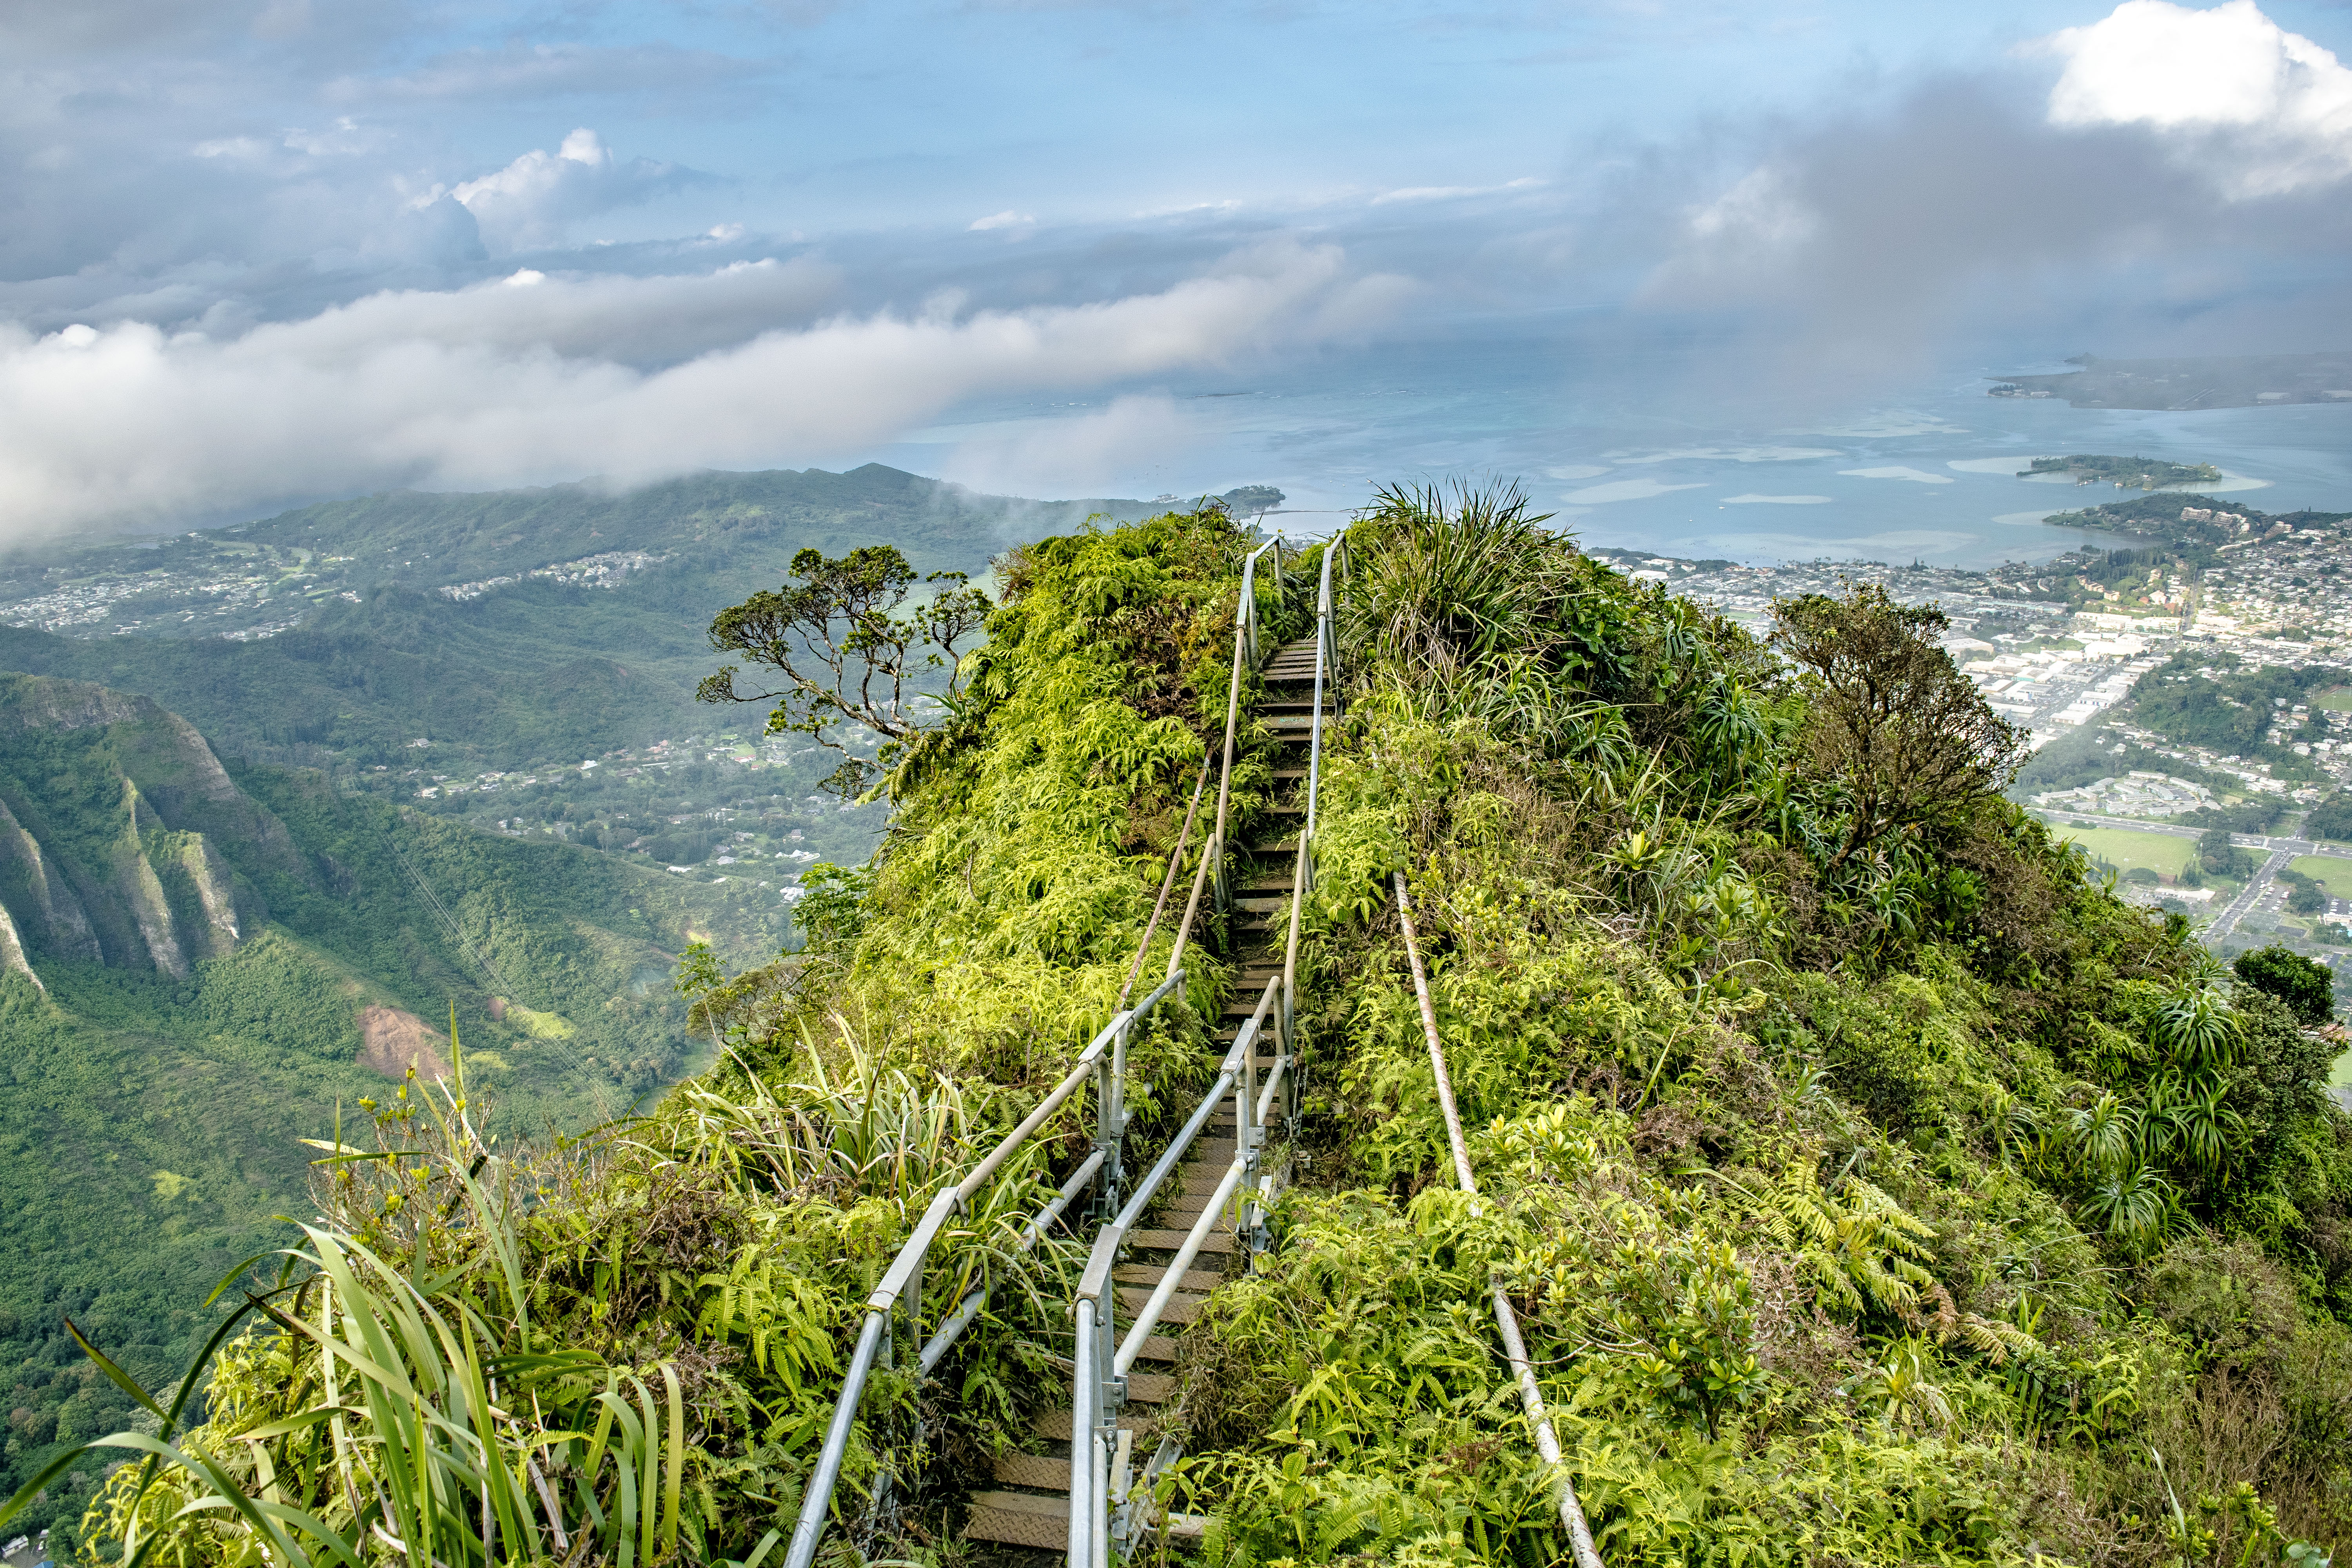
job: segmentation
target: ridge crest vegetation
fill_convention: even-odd
[[[1517,492],[1389,489],[1352,525],[1339,635],[1346,715],[1324,752],[1297,1017],[1307,1094],[1270,1251],[1230,1268],[1180,1343],[1181,1460],[1158,1479],[1162,1506],[1211,1521],[1198,1550],[1210,1564],[1553,1563],[1568,1549],[1481,1298],[1507,1288],[1583,1507],[1610,1564],[2323,1563],[2352,1529],[2352,1123],[2319,1089],[2333,1047],[2291,963],[2219,970],[2179,921],[2137,910],[2001,795],[2021,748],[1933,643],[1942,617],[1862,591],[1784,603],[1769,642],[1585,556]],[[928,1201],[1027,1112],[1117,1008],[1223,704],[1246,532],[1216,506],[1025,544],[1002,560],[983,645],[956,660],[953,700],[888,758],[892,826],[873,864],[812,879],[805,951],[730,977],[697,952],[679,974],[720,1059],[646,1117],[548,1148],[485,1137],[452,1030],[453,1079],[426,1096],[404,1089],[323,1142],[317,1220],[239,1291],[200,1401],[159,1394],[84,1523],[93,1563],[152,1554],[177,1563],[764,1562],[793,1522],[866,1292]],[[839,1556],[959,1564],[958,1510],[998,1454],[1032,1445],[1030,1390],[1056,1380],[1077,1240],[1019,1246],[1018,1225],[1091,1146],[1075,1100],[930,1255],[924,1299],[945,1307],[983,1279],[999,1289],[932,1381],[877,1372],[835,1500]],[[1146,1140],[1213,1071],[1208,1028],[1231,983],[1213,921],[1172,998],[1129,1047]],[[1434,1014],[1484,1199],[1458,1193],[1389,878],[1410,879]],[[1239,822],[1271,810],[1271,730],[1253,720],[1234,779]],[[1307,628],[1313,556],[1255,607],[1277,644]]]

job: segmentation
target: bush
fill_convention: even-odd
[[[2330,968],[2276,944],[2240,955],[2231,965],[2240,981],[2285,1004],[2303,1025],[2313,1026],[2326,1023],[2333,1016],[2333,976]]]

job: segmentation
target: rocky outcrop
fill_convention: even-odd
[[[134,837],[117,850],[115,889],[127,904],[152,965],[176,977],[184,977],[190,969],[162,881]]]
[[[0,904],[0,976],[12,973],[19,973],[30,979],[35,986],[46,993],[46,987],[31,966],[16,924],[5,904]]]
[[[202,916],[200,931],[190,933],[204,957],[224,956],[235,950],[241,938],[229,869],[203,835],[190,835],[180,849],[179,863],[193,887]]]
[[[268,919],[253,879],[281,873],[317,881],[282,822],[242,791],[194,729],[151,700],[79,682],[0,674],[0,903],[10,914],[12,949],[27,967],[52,961],[97,962],[185,976],[194,963],[231,953]]]
[[[0,900],[16,916],[19,943],[28,935],[44,952],[69,960],[99,961],[103,955],[89,920],[68,881],[49,862],[37,840],[0,801]]]

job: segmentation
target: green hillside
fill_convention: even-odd
[[[485,1125],[533,1134],[606,1121],[690,1067],[694,1042],[669,982],[673,954],[698,937],[741,961],[774,952],[785,936],[782,906],[747,884],[681,879],[565,844],[517,842],[334,790],[319,773],[220,763],[194,729],[151,700],[79,683],[0,675],[0,1352],[12,1369],[0,1447],[0,1492],[10,1491],[57,1446],[127,1418],[129,1400],[89,1371],[64,1331],[68,1314],[152,1381],[190,1353],[218,1314],[199,1310],[205,1292],[232,1265],[283,1237],[281,1216],[313,1213],[305,1136],[324,1136],[420,1058],[426,1079],[450,1068],[447,1025],[455,1005]],[[39,1514],[69,1518],[77,1510],[62,1488]]]
[[[695,721],[690,690],[709,662],[702,627],[751,587],[782,582],[793,553],[806,546],[838,555],[863,544],[893,543],[921,569],[984,573],[1019,505],[872,465],[856,472],[707,475],[615,496],[587,486],[462,495],[400,493],[332,503],[141,548],[121,544],[82,553],[54,568],[27,563],[10,580],[19,594],[45,584],[53,571],[97,581],[136,570],[192,590],[226,581],[261,548],[304,568],[258,616],[298,616],[296,628],[247,642],[174,633],[179,622],[148,605],[136,636],[86,637],[0,626],[0,668],[68,677],[149,695],[195,723],[227,754],[314,765],[394,763],[419,736],[462,749],[466,761],[501,766],[590,756],[665,737]],[[615,551],[665,556],[604,588],[524,576],[457,600],[441,591]],[[1090,508],[1136,503],[1066,502],[1042,509],[1075,522]]]
[[[1129,1411],[1183,1448],[1153,1485],[1159,1504],[1202,1521],[1209,1564],[1523,1564],[1566,1561],[1554,1485],[1572,1480],[1610,1568],[1699,1564],[2309,1564],[2352,1542],[2352,1121],[2324,1092],[2326,985],[2302,961],[2276,952],[2231,974],[2189,941],[2185,924],[2119,900],[2084,859],[2003,798],[2022,746],[1939,648],[1943,616],[1864,590],[1781,605],[1769,643],[1582,555],[1513,498],[1399,493],[1350,530],[1339,632],[1345,720],[1329,733],[1314,831],[1317,873],[1300,909],[1300,1119],[1267,1152],[1291,1183],[1271,1215],[1266,1250],[1193,1257],[1181,1337]],[[1182,963],[1189,981],[1124,1047],[1136,1120],[1124,1154],[1132,1175],[1213,1075],[1238,953],[1221,918],[1181,935],[1153,921],[1194,779],[1206,776],[1243,843],[1298,832],[1275,802],[1277,724],[1244,674],[1239,755],[1230,773],[1205,775],[1253,540],[1215,511],[1037,542],[1016,554],[958,704],[890,777],[894,830],[869,872],[833,885],[801,961],[722,976],[701,972],[698,1016],[726,1031],[730,1054],[622,1139],[520,1148],[388,1116],[356,1138],[433,1152],[354,1166],[326,1196],[314,1262],[332,1279],[341,1323],[256,1325],[217,1373],[219,1399],[144,1489],[125,1468],[88,1518],[106,1538],[162,1530],[169,1551],[224,1563],[262,1545],[251,1521],[174,1510],[266,1494],[308,1511],[269,1547],[273,1561],[325,1563],[389,1534],[439,1561],[772,1562],[793,1523],[860,1321],[886,1261],[935,1198],[1036,1106],[1102,1027],[1131,975]],[[1026,1252],[1013,1228],[1094,1148],[1096,1107],[1084,1087],[954,1216],[918,1277],[919,1343],[978,1278],[997,1286],[989,1312],[919,1379],[893,1356],[856,1413],[823,1560],[1002,1562],[961,1536],[973,1497],[999,1485],[1032,1488],[1024,1507],[1053,1514],[1054,1444],[1069,1432],[1072,1296],[1084,1228]],[[1488,1291],[1506,1295],[1565,1464],[1539,1463],[1488,1314]],[[1316,552],[1255,606],[1274,642],[1303,636]],[[446,1342],[380,1341],[399,1372],[354,1359],[359,1340],[411,1320],[462,1324]],[[376,1405],[327,1406],[321,1339]],[[1409,964],[1400,888],[1410,881],[1427,975]],[[1440,1054],[1465,1123],[1458,1143],[1441,1113]],[[508,1379],[493,1399],[466,1379],[474,1357]],[[438,1423],[388,1466],[378,1446]],[[413,1473],[445,1489],[430,1510],[407,1488]]]

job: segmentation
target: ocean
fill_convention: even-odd
[[[1006,494],[1189,496],[1270,482],[1288,496],[1274,524],[1301,534],[1323,533],[1384,481],[1514,479],[1588,544],[1757,563],[1828,558],[1985,568],[2006,561],[2040,561],[2085,542],[2112,548],[2116,536],[2047,526],[2043,515],[2119,497],[2123,491],[2014,477],[2032,456],[2089,452],[2212,463],[2231,478],[2214,492],[2267,511],[2352,509],[2352,403],[2183,412],[2074,409],[2062,401],[1987,397],[1993,377],[2068,368],[2045,357],[1942,365],[1853,393],[1793,363],[1723,347],[1696,333],[1646,331],[1625,317],[1562,316],[1462,324],[1441,335],[1187,377],[1094,399],[1008,399],[969,410],[871,454],[877,459]]]

